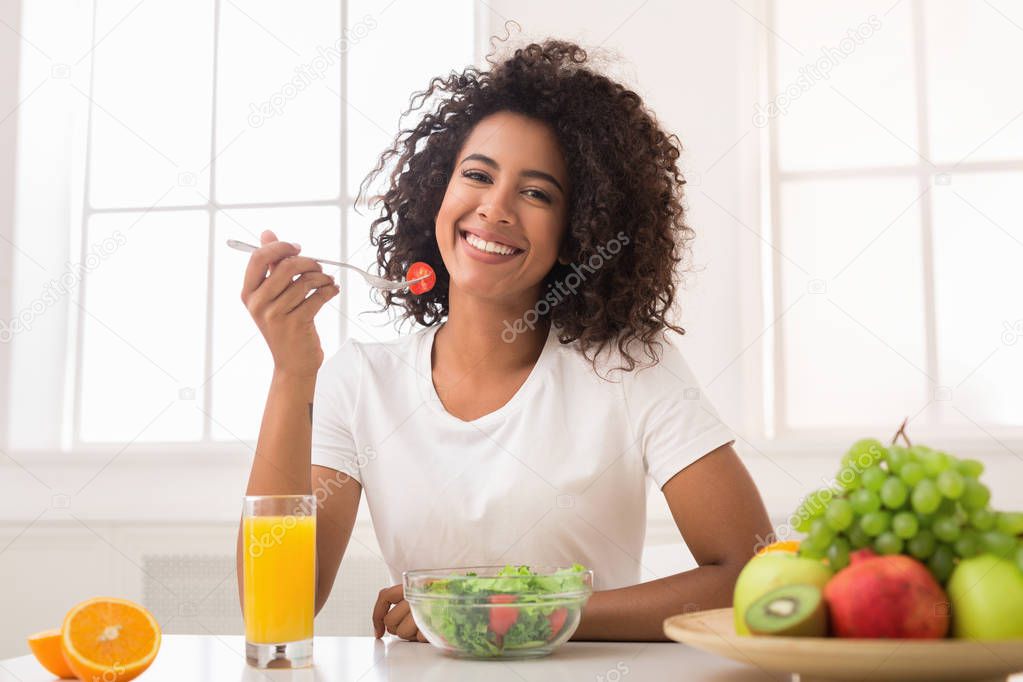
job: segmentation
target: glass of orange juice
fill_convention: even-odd
[[[310,666],[312,662],[316,562],[315,555],[315,497],[310,495],[245,496],[243,514],[243,605],[246,645],[246,657],[249,664],[258,668],[296,668]]]

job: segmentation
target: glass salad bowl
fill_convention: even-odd
[[[576,563],[570,568],[514,566],[485,566],[407,571],[403,573],[404,595],[419,629],[430,643],[452,656],[481,659],[538,657],[547,655],[570,638],[579,624],[583,607],[593,591],[593,572]]]

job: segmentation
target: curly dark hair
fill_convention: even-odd
[[[404,309],[400,322],[413,317],[422,326],[438,325],[447,314],[449,277],[436,242],[434,224],[461,147],[476,124],[490,114],[508,110],[549,124],[563,151],[571,188],[564,241],[560,252],[571,264],[556,263],[542,283],[541,292],[573,272],[571,263],[585,263],[621,232],[628,236],[628,245],[581,283],[576,292],[551,307],[547,314],[558,327],[561,344],[578,340],[584,356],[596,366],[596,355],[616,342],[625,366],[618,369],[632,371],[637,363],[627,348],[636,339],[654,362],[658,360],[654,349],[665,328],[684,335],[685,330],[665,319],[676,299],[675,268],[688,254],[693,231],[685,222],[682,186],[685,182],[677,164],[682,148],[677,136],[664,133],[637,93],[587,67],[587,51],[573,43],[551,38],[515,50],[513,55],[484,72],[474,67],[431,79],[428,89],[413,94],[403,118],[441,92],[435,111],[429,109],[414,128],[401,130],[360,187],[359,198],[389,162],[397,158],[385,193],[372,198],[383,205],[371,228],[370,242],[377,248],[377,272],[389,278],[402,279],[411,263],[424,260],[436,271],[436,284],[429,293],[384,292],[383,310],[395,305]]]

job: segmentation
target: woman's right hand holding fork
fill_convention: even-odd
[[[273,356],[275,373],[297,378],[314,378],[325,357],[313,320],[323,305],[339,293],[339,288],[332,277],[323,273],[321,264],[312,259],[299,256],[300,249],[298,245],[280,241],[272,231],[264,230],[260,237],[260,248],[252,252],[245,274],[241,298],[267,343]]]

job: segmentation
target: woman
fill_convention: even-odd
[[[402,570],[489,564],[584,565],[595,570],[595,588],[574,639],[663,640],[662,620],[685,610],[728,606],[737,574],[771,528],[760,495],[732,447],[734,437],[702,394],[688,366],[664,331],[685,332],[667,320],[675,300],[675,269],[684,259],[693,231],[684,223],[678,138],[664,134],[637,95],[585,66],[587,54],[575,44],[550,40],[521,49],[489,71],[468,70],[433,80],[418,104],[438,98],[415,128],[401,132],[362,187],[395,162],[372,235],[381,272],[397,280],[414,261],[426,261],[436,270],[436,286],[425,294],[385,293],[384,307],[395,306],[425,329],[386,344],[348,341],[325,364],[312,317],[339,289],[321,267],[267,231],[248,265],[242,297],[272,350],[275,368],[248,487],[248,494],[315,493],[318,499],[316,611],[327,601],[365,489],[374,527],[394,585],[381,591],[372,616],[376,632],[424,642],[402,596]],[[677,575],[641,583],[647,478],[660,488],[699,567]]]

